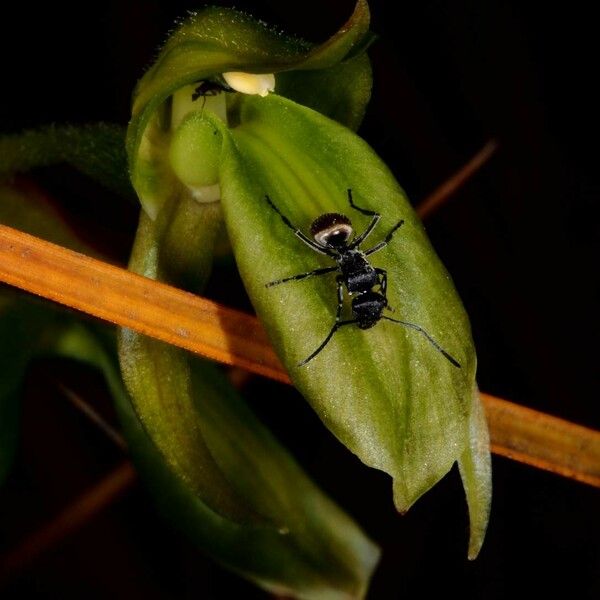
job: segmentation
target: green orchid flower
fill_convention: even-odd
[[[396,506],[402,514],[458,462],[465,486],[472,524],[469,557],[477,556],[487,523],[491,490],[489,444],[475,381],[476,359],[467,316],[449,276],[428,241],[423,228],[394,177],[366,143],[353,133],[364,111],[370,87],[370,72],[364,51],[370,40],[367,3],[359,2],[348,24],[328,42],[317,47],[283,37],[233,11],[212,8],[194,15],[176,31],[136,90],[128,141],[132,179],[144,208],[140,236],[152,231],[153,240],[133,255],[131,266],[140,273],[175,283],[182,280],[182,261],[188,265],[186,280],[200,289],[208,276],[214,243],[223,217],[237,264],[252,301],[294,383],[332,432],[367,464],[391,474]],[[375,291],[395,309],[392,317],[379,311],[366,331],[357,326],[355,313],[341,302],[338,319],[351,326],[335,327],[339,288],[343,298],[344,284],[336,285],[336,263],[307,234],[316,216],[329,213],[341,214],[355,223],[356,235],[365,230],[374,214],[382,216],[370,238],[383,249],[372,257],[372,266],[387,274],[387,282],[377,278]],[[151,411],[142,395],[133,393],[141,419],[162,430],[161,411]],[[122,335],[122,361],[127,375],[133,342]],[[287,281],[297,274],[316,272],[317,276]],[[269,282],[284,280],[286,285],[269,286]],[[177,264],[167,256],[185,257]],[[310,95],[295,94],[310,87]],[[352,194],[358,211],[347,199]],[[399,223],[404,225],[391,239]]]
[[[395,177],[357,133],[371,90],[371,72],[366,50],[372,41],[367,2],[359,0],[349,21],[321,46],[287,37],[232,9],[208,8],[193,14],[174,32],[136,88],[126,144],[130,178],[143,208],[129,266],[136,273],[198,293],[204,289],[219,249],[232,252],[249,296],[294,384],[337,438],[366,464],[390,474],[397,511],[404,513],[457,463],[464,484],[471,524],[468,557],[478,556],[489,518],[491,479],[488,431],[476,383],[476,357],[467,317],[452,282]],[[119,333],[117,369],[115,347],[106,336],[69,322],[52,331],[48,350],[89,362],[105,372],[131,452],[159,507],[212,557],[271,592],[306,600],[363,598],[380,553],[375,545],[348,516],[319,490],[251,412],[219,369],[185,352],[126,329]],[[123,181],[121,129],[101,126],[84,129],[56,128],[0,140],[17,162],[0,164],[0,171],[20,170],[65,159],[127,196],[130,189]],[[14,432],[15,390],[28,358],[15,355],[15,375],[0,392],[0,412]],[[29,313],[17,316],[10,302],[1,306],[0,324],[27,323]],[[91,151],[97,138],[106,161]],[[6,456],[11,454],[14,440],[6,434]],[[356,288],[349,280],[364,277]]]
[[[334,90],[341,105],[355,109],[331,114],[332,86],[312,87],[312,107],[282,96],[297,73],[335,69],[336,63],[351,62],[358,82],[369,76],[363,53],[368,23],[366,3],[359,2],[349,26],[322,47],[309,48],[296,40],[288,40],[240,17],[226,34],[217,33],[216,23],[229,11],[215,9],[196,14],[171,37],[156,63],[139,84],[128,138],[133,181],[149,219],[165,231],[181,220],[172,206],[192,201],[204,211],[190,245],[195,247],[206,270],[217,219],[213,203],[220,199],[229,238],[247,290],[296,386],[340,440],[366,463],[389,473],[394,479],[394,499],[399,512],[404,512],[458,461],[464,481],[473,522],[469,556],[477,555],[487,520],[489,501],[489,450],[475,382],[476,359],[467,317],[449,277],[397,182],[373,151],[342,122],[355,126],[357,116],[363,113],[367,86],[359,86],[345,99],[349,84]],[[399,318],[376,316],[376,326],[363,331],[357,326],[334,328],[337,294],[331,259],[295,238],[289,228],[307,232],[313,219],[326,212],[352,216],[358,232],[368,227],[366,215],[381,214],[378,231],[391,242],[373,257],[373,266],[387,273],[386,296]],[[317,270],[321,275],[269,288],[269,282]],[[348,203],[347,190],[351,191],[363,214]],[[392,241],[392,227],[402,221],[403,227]],[[287,75],[288,86],[278,87],[281,74]],[[178,237],[178,245],[186,245],[183,235]],[[143,266],[144,256],[132,262]]]

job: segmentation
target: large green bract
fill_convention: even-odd
[[[256,309],[272,337],[273,343],[297,386],[332,431],[365,462],[393,475],[396,506],[403,512],[449,470],[467,444],[471,392],[475,375],[475,357],[468,320],[449,276],[433,250],[416,215],[390,172],[367,145],[349,130],[315,112],[283,98],[245,98],[238,127],[233,130],[223,152],[221,182],[226,222],[240,270]],[[267,193],[283,213],[306,232],[315,216],[328,212],[341,212],[351,217],[359,233],[370,220],[349,207],[346,190],[351,187],[356,203],[382,214],[381,223],[367,242],[374,246],[401,218],[406,221],[387,248],[373,255],[373,264],[388,271],[388,297],[397,317],[422,326],[460,362],[463,368],[455,368],[418,333],[384,320],[367,332],[351,326],[340,329],[322,353],[304,367],[296,366],[319,345],[333,325],[337,299],[334,273],[266,289],[266,282],[332,264],[330,259],[318,255],[298,240],[263,199]]]

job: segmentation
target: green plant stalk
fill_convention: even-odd
[[[317,489],[242,403],[219,372],[182,351],[127,330],[122,330],[119,345],[122,371],[137,419],[132,423],[131,409],[121,410],[126,436],[151,487],[167,497],[158,501],[204,549],[221,562],[270,590],[300,598],[337,598],[362,597],[371,571],[377,559],[378,551],[351,521]],[[142,213],[130,268],[144,275],[171,281],[174,273],[162,261],[160,240],[177,219],[163,218],[162,212],[154,222]],[[197,225],[204,228],[203,240],[207,240],[220,225],[219,205],[196,205],[204,214]],[[210,252],[211,243],[205,243],[197,252]],[[182,264],[177,264],[177,278],[181,277]],[[197,272],[198,260],[188,263]],[[143,468],[150,460],[153,469]]]

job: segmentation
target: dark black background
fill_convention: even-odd
[[[372,29],[381,36],[370,52],[374,70],[373,96],[361,133],[385,160],[415,204],[455,171],[491,137],[500,143],[493,160],[426,224],[431,238],[452,275],[471,317],[480,363],[479,380],[482,390],[599,429],[597,368],[598,154],[597,42],[593,15],[574,2],[558,7],[514,0],[393,2],[371,1]],[[569,594],[580,599],[600,596],[600,523],[597,490],[499,458],[494,457],[494,505],[486,543],[477,562],[466,562],[467,518],[458,475],[453,472],[402,518],[394,514],[388,477],[360,466],[324,429],[297,395],[270,382],[254,379],[248,386],[247,397],[318,482],[345,507],[384,548],[383,560],[374,578],[370,598],[394,599],[455,592],[471,599]],[[14,132],[48,123],[127,122],[132,88],[177,18],[199,5],[189,2],[128,1],[77,4],[17,4],[2,8],[0,131]],[[156,518],[144,491],[139,489],[35,562],[3,589],[6,596],[21,597],[28,592],[41,597],[264,598],[265,594],[213,564]],[[37,364],[26,393],[23,441],[16,469],[0,497],[0,550],[6,551],[114,465],[120,456],[53,391],[48,365]],[[135,224],[135,211],[65,168],[39,171],[35,177],[64,202],[65,210],[90,229],[88,234],[124,263]],[[352,11],[352,1],[324,0],[283,3],[272,1],[235,3],[269,22],[314,41],[326,39]],[[107,402],[95,390],[95,402]]]

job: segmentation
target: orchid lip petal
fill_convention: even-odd
[[[257,95],[264,97],[275,90],[275,77],[273,73],[263,74],[256,74],[241,72],[225,72],[223,77],[228,86],[241,93],[252,95]]]

